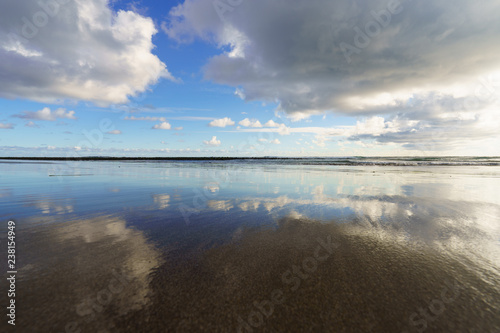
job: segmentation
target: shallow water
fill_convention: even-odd
[[[17,253],[17,330],[29,332],[100,332],[228,331],[429,332],[449,331],[498,332],[500,328],[500,167],[488,165],[386,165],[330,165],[301,161],[296,163],[275,161],[169,162],[0,162],[0,214],[2,233],[1,271],[6,272],[6,221],[16,221]],[[5,319],[0,326],[8,329]]]

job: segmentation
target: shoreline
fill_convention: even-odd
[[[15,163],[15,161],[76,162],[210,162],[251,162],[255,161],[264,162],[272,162],[277,164],[290,165],[342,166],[365,166],[388,167],[408,167],[471,166],[500,166],[500,157],[484,157],[480,156],[474,157],[362,157],[358,156],[350,157],[126,157],[94,156],[82,157],[0,157],[0,163]]]

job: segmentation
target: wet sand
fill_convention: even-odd
[[[149,307],[144,311],[137,312],[116,323],[119,329],[125,331],[188,331],[338,332],[497,332],[500,328],[500,296],[497,284],[488,284],[476,275],[473,267],[467,267],[452,258],[411,245],[398,243],[395,239],[381,238],[375,233],[367,234],[354,227],[322,224],[306,220],[284,219],[277,230],[245,230],[230,244],[210,250],[196,259],[178,261],[173,254],[157,272],[152,282],[154,293]]]
[[[123,238],[115,243],[92,239],[86,243],[75,237],[82,223],[60,232],[57,237],[72,235],[72,240],[63,251],[47,246],[54,237],[49,227],[45,234],[37,233],[38,241],[31,244],[47,255],[42,265],[53,265],[48,273],[20,283],[20,287],[29,288],[23,292],[24,305],[19,311],[19,331],[42,332],[52,331],[85,332],[432,332],[498,332],[500,328],[500,296],[498,275],[492,274],[486,280],[478,275],[475,267],[425,246],[409,243],[381,231],[367,231],[353,223],[345,225],[328,224],[302,219],[284,218],[276,228],[258,229],[239,228],[230,241],[220,246],[208,246],[202,243],[190,248],[165,248],[159,252],[150,247],[139,233],[122,229],[114,233]],[[99,229],[99,222],[90,220],[87,224],[97,239],[104,229]],[[125,281],[124,287],[115,294],[112,288],[119,289],[121,283],[115,281]],[[113,291],[95,295],[97,291],[107,289]],[[110,223],[120,229],[120,221]],[[107,303],[101,304],[95,301],[99,297]],[[72,289],[77,280],[79,290]]]

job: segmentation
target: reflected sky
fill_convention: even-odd
[[[122,317],[135,318],[134,311],[151,307],[151,302],[159,302],[160,289],[193,287],[189,281],[183,286],[178,285],[193,262],[199,260],[206,265],[225,248],[241,242],[250,248],[262,245],[260,240],[248,245],[253,233],[248,231],[278,232],[282,229],[284,219],[305,221],[329,228],[333,226],[342,227],[346,234],[375,239],[379,242],[440,254],[468,268],[485,284],[498,286],[500,270],[500,168],[491,166],[422,167],[289,165],[221,162],[102,162],[0,163],[0,218],[4,221],[14,219],[18,225],[20,254],[18,267],[20,281],[30,288],[30,296],[23,296],[26,306],[20,310],[43,316],[44,311],[35,312],[36,305],[46,300],[48,292],[59,295],[51,304],[51,310],[58,315],[50,322],[40,319],[46,329],[64,330],[67,323],[78,325],[84,332],[95,330],[110,331],[123,330]],[[128,278],[127,287],[119,293],[99,293],[113,282],[117,275]],[[237,262],[259,264],[235,254],[239,251],[234,249],[228,257]],[[92,305],[99,295],[111,296],[111,301]],[[311,224],[306,223],[302,234],[308,234]],[[229,316],[228,323],[238,316]],[[58,290],[51,281],[58,282]]]

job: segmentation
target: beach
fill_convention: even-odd
[[[500,330],[500,195],[500,167],[496,159],[438,158],[426,159],[311,159],[205,160],[53,161],[2,160],[0,164],[0,213],[2,220],[2,237],[7,234],[5,221],[15,221],[17,245],[16,308],[16,329],[25,332],[389,332],[496,332]],[[6,267],[6,249],[2,248],[1,266]]]

